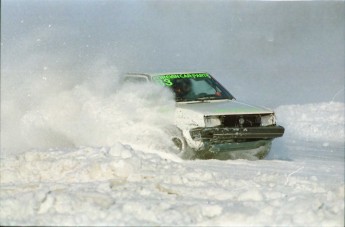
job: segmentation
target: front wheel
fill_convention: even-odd
[[[172,125],[166,129],[166,132],[169,136],[170,137],[172,142],[173,142],[174,148],[173,148],[176,153],[177,154],[181,156],[187,149],[188,145],[183,136],[182,131],[178,128],[176,126]]]
[[[176,147],[179,152],[180,153],[184,152],[186,149],[187,145],[185,139],[182,137],[174,137],[173,136],[172,141]]]
[[[179,151],[183,151],[184,146],[184,142],[183,139],[175,137],[173,138],[172,139],[172,140],[174,144]]]

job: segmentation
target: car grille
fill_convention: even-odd
[[[221,121],[223,126],[228,127],[257,127],[261,125],[261,116],[259,115],[223,115],[225,116],[221,116]]]

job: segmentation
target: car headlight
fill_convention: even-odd
[[[261,126],[265,126],[274,125],[276,124],[276,119],[274,114],[269,114],[271,115],[267,115],[261,116]]]
[[[205,127],[213,127],[221,125],[221,121],[219,117],[220,116],[206,116],[205,119]]]

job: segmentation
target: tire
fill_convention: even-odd
[[[172,140],[177,149],[181,152],[183,152],[185,150],[186,144],[185,140],[182,138],[177,137],[173,137]]]
[[[171,140],[172,141],[174,145],[177,150],[176,154],[181,154],[186,151],[188,146],[187,143],[184,138],[181,130],[175,126],[173,125],[166,129],[167,134],[170,136]]]

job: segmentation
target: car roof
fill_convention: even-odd
[[[126,73],[126,76],[146,76],[150,78],[154,77],[155,76],[161,76],[175,74],[189,74],[202,73],[206,73],[208,72],[195,71],[193,72],[171,72],[155,73],[131,73],[133,72],[129,73]]]

